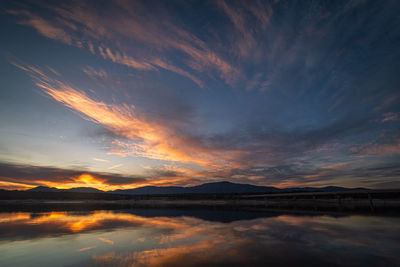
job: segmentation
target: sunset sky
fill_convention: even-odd
[[[89,186],[105,190],[153,185],[171,185],[190,186],[208,182],[225,181],[282,187],[303,186],[335,186],[381,188],[400,188],[400,0],[370,1],[135,1],[5,1],[1,2],[0,23],[0,189],[26,189],[41,185],[62,188]]]

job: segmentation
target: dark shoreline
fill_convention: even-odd
[[[194,208],[264,210],[290,210],[320,212],[328,211],[337,212],[347,212],[376,213],[389,212],[400,213],[400,190],[360,190],[362,191],[316,192],[267,193],[247,194],[193,194],[171,195],[125,195],[101,193],[76,193],[32,192],[14,192],[8,191],[0,193],[0,211],[65,210],[88,210],[111,209],[150,208],[174,208],[183,209]]]

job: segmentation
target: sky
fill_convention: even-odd
[[[381,188],[400,188],[400,1],[339,1],[172,1],[6,1],[0,3],[0,73],[0,189],[27,189],[41,185],[60,188],[93,187],[104,190],[124,189],[150,185],[163,186],[189,186],[210,182],[226,181],[282,187],[330,186]]]

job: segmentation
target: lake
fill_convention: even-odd
[[[131,210],[111,210],[76,212],[53,211],[49,212],[14,212],[0,213],[0,266],[267,266],[398,266],[400,262],[400,218],[391,216],[354,215],[336,214],[312,214],[215,210],[198,210],[136,209]]]

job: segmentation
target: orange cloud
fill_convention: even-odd
[[[4,181],[0,181],[0,188],[8,190],[25,190],[30,189],[35,187],[34,185],[30,185],[22,182],[14,182]]]
[[[125,54],[121,54],[118,52],[113,53],[110,49],[111,48],[104,48],[100,46],[99,49],[100,54],[106,59],[110,59],[112,62],[120,64],[137,69],[142,70],[155,70],[155,68],[150,64],[144,61],[137,60],[132,57]]]
[[[194,82],[200,87],[203,88],[204,86],[203,82],[197,78],[195,76],[184,70],[171,64],[168,64],[164,61],[158,58],[152,60],[152,63],[157,66],[162,68],[176,73],[186,77],[190,79]]]
[[[400,115],[397,113],[389,112],[384,114],[384,118],[381,121],[382,123],[392,121],[396,121],[400,119]]]
[[[381,156],[385,156],[397,154],[400,154],[400,139],[396,139],[393,143],[381,144],[375,144],[370,146],[354,147],[353,147],[349,149],[353,152],[359,153],[362,156],[376,155]]]
[[[70,45],[73,43],[73,39],[70,34],[68,34],[64,29],[55,26],[51,23],[42,18],[31,13],[25,10],[23,11],[17,11],[13,10],[8,13],[25,17],[25,19],[20,22],[20,24],[27,25],[31,26],[44,36],[48,38],[58,40]]]
[[[87,247],[79,249],[79,252],[84,252],[82,251],[90,250],[96,248],[96,246],[90,246],[92,247]]]
[[[238,150],[227,151],[208,148],[197,141],[189,137],[176,134],[175,129],[168,125],[153,121],[148,120],[145,116],[137,114],[133,105],[123,104],[108,104],[90,97],[86,93],[77,90],[70,85],[55,79],[51,78],[35,67],[29,66],[24,66],[14,63],[12,64],[28,72],[36,81],[36,85],[42,88],[43,92],[72,110],[78,112],[81,117],[85,119],[102,125],[117,135],[124,137],[133,142],[122,141],[117,139],[113,141],[114,149],[110,152],[113,154],[134,154],[149,158],[172,161],[194,163],[204,166],[215,166],[232,165],[231,160],[242,152]]]
[[[98,239],[103,242],[107,243],[111,245],[114,245],[114,241],[100,237]]]

